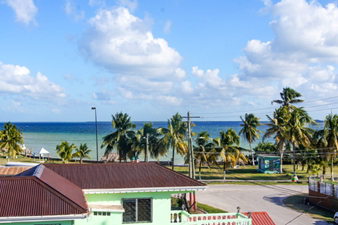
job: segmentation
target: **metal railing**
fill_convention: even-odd
[[[205,214],[189,214],[188,212],[181,210],[173,210],[172,212],[171,210],[170,221],[172,223],[178,224],[193,225],[210,225],[214,224],[227,225],[252,225],[252,219],[240,213],[227,213]]]

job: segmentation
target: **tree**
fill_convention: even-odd
[[[314,130],[306,126],[309,124],[313,124],[315,123],[305,110],[302,108],[294,108],[290,114],[290,116],[286,123],[287,133],[288,133],[287,138],[288,142],[292,144],[293,158],[293,172],[296,177],[296,169],[295,165],[296,155],[296,148],[299,148],[300,145],[302,145],[306,148],[311,146],[312,135],[314,132]]]
[[[236,133],[236,131],[230,128],[225,132],[220,130],[220,137],[213,140],[214,146],[219,150],[220,156],[223,160],[224,180],[225,178],[226,168],[230,166],[235,167],[237,163],[240,159],[243,163],[247,163],[247,158],[243,155],[245,154],[241,153],[238,147],[240,143],[240,138]]]
[[[338,135],[338,115],[334,115],[330,114],[330,115],[326,116],[324,123],[324,129],[316,132],[315,135],[317,137],[318,143],[322,143],[323,144],[321,145],[326,147],[322,148],[325,155],[327,159],[331,160],[331,177],[332,181],[334,181],[333,174],[333,163],[336,157],[336,153],[338,148],[338,139],[337,141]]]
[[[160,139],[159,144],[161,146],[165,146],[168,150],[170,146],[171,147],[173,152],[172,153],[172,169],[173,171],[175,166],[174,163],[175,152],[176,150],[178,154],[184,155],[185,151],[184,152],[185,149],[181,147],[184,146],[184,135],[187,128],[187,127],[183,121],[183,120],[182,116],[178,113],[174,114],[172,118],[168,120],[168,128],[159,128],[158,131],[164,136]]]
[[[152,123],[145,123],[143,127],[137,131],[136,132],[135,136],[132,140],[131,138],[132,143],[132,147],[134,151],[136,151],[138,155],[143,152],[144,154],[144,161],[147,162],[148,160],[149,153],[151,158],[157,158],[166,154],[166,150],[163,146],[159,145],[159,139],[161,135],[162,134],[156,130],[158,129],[153,128],[153,127]]]
[[[277,148],[276,144],[275,144],[268,142],[262,142],[258,143],[258,145],[254,148],[252,149],[256,152],[260,152],[266,154],[274,154],[278,152],[277,149]]]
[[[75,144],[70,144],[67,142],[61,142],[61,144],[56,146],[56,151],[57,153],[60,157],[63,163],[67,163],[71,158],[72,160],[73,155],[72,153],[73,149],[77,149],[76,148]]]
[[[105,155],[113,151],[114,148],[116,148],[119,154],[119,159],[121,163],[123,157],[126,161],[126,156],[130,150],[128,143],[128,138],[129,140],[128,134],[130,134],[133,132],[132,129],[136,128],[136,125],[132,123],[131,118],[127,113],[123,114],[122,112],[119,113],[114,114],[116,115],[112,115],[112,128],[116,130],[115,131],[103,137],[103,142],[101,146],[101,148],[102,148],[106,147],[105,154]]]
[[[89,150],[87,144],[80,144],[80,147],[78,148],[76,148],[76,152],[73,155],[73,157],[76,157],[80,158],[80,164],[82,164],[84,158],[92,159],[91,158],[89,155],[90,152],[92,152],[92,150]]]
[[[201,169],[203,164],[207,164],[207,165],[210,169],[210,165],[215,164],[217,164],[216,150],[213,147],[213,143],[209,141],[213,139],[209,138],[209,134],[207,131],[203,131],[199,133],[198,133],[196,138],[194,141],[196,145],[193,146],[193,150],[196,161],[198,161],[199,167],[199,179],[201,179]],[[187,161],[189,161],[188,156],[186,160]]]
[[[251,144],[257,139],[255,138],[260,138],[260,131],[256,128],[261,125],[263,124],[260,124],[260,119],[254,116],[256,115],[252,114],[245,114],[245,118],[243,120],[242,116],[240,116],[241,120],[242,120],[243,124],[241,124],[242,128],[239,133],[240,136],[241,134],[244,138],[249,144],[250,149],[252,158],[252,162],[254,166],[255,165],[253,152],[252,149]]]
[[[268,125],[267,123],[268,128],[265,132],[264,136],[263,137],[263,142],[268,138],[272,137],[273,136],[275,140],[277,149],[278,149],[280,156],[280,172],[282,175],[283,171],[283,158],[285,147],[285,146],[288,136],[286,123],[289,118],[288,111],[283,107],[280,108],[275,110],[273,117],[266,115],[269,121]]]
[[[285,88],[282,89],[284,90],[280,93],[281,99],[282,100],[273,100],[271,103],[271,104],[276,103],[281,105],[284,107],[286,107],[290,110],[292,107],[291,103],[292,104],[294,104],[303,102],[304,100],[298,98],[302,96],[300,93],[291,88],[287,87]]]
[[[16,125],[13,124],[9,122],[5,124],[4,125],[4,130],[0,131],[0,149],[7,149],[8,157],[8,162],[10,157],[15,158],[18,153],[19,155],[22,150],[20,144],[24,143],[23,137],[19,129],[17,129]]]

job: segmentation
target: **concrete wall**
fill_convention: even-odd
[[[136,223],[139,225],[147,224],[164,225],[170,225],[171,201],[171,192],[154,192],[152,193],[135,193],[113,194],[92,194],[86,195],[87,200],[89,204],[101,204],[118,205],[122,205],[122,199],[127,198],[152,198],[152,223]],[[76,220],[74,225],[118,225],[122,224],[122,213],[111,213],[111,216],[94,216],[92,213],[87,219],[83,220]]]

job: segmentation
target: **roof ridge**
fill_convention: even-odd
[[[35,170],[34,171],[33,176],[37,176],[36,177],[40,178],[43,172],[45,167],[41,164],[40,164],[38,165],[37,165]]]
[[[201,182],[187,176],[176,171],[170,169],[155,162],[156,163],[152,162],[151,163],[156,165],[157,166],[161,168],[163,168],[174,173],[175,173],[180,176],[186,179],[188,179],[196,183],[201,184],[204,186],[208,186],[207,185]]]
[[[84,208],[69,198],[53,187],[47,183],[45,182],[41,179],[35,176],[31,176],[33,180],[41,185],[47,186],[47,188],[51,190],[56,193],[57,196],[62,198],[66,200],[70,205],[76,205],[72,207],[76,208],[79,208],[86,211],[88,210],[85,208]],[[71,182],[70,182],[70,183],[74,184]],[[82,192],[83,194],[83,191]]]

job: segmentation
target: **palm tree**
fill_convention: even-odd
[[[243,117],[241,115],[240,117],[243,123],[241,126],[244,127],[240,130],[239,135],[243,135],[244,139],[249,143],[250,151],[251,151],[252,161],[253,165],[255,165],[253,152],[252,149],[251,144],[257,139],[255,138],[260,138],[260,130],[257,129],[258,125],[259,126],[263,124],[260,124],[260,119],[254,116],[256,115],[253,114],[245,114],[245,119],[241,118]]]
[[[80,144],[80,147],[78,148],[76,148],[76,152],[73,155],[73,157],[76,157],[80,158],[80,164],[82,164],[84,158],[92,159],[91,158],[89,155],[90,152],[92,152],[92,150],[89,150],[87,144]]]
[[[238,146],[239,148],[240,140],[240,136],[237,135],[235,130],[234,130],[230,128],[225,132],[220,130],[220,138],[218,138],[214,139],[214,146],[218,149],[220,153],[220,157],[223,158],[223,162],[224,178],[225,180],[226,169],[228,166],[232,166],[232,167],[236,166],[237,162],[240,160],[244,162],[246,164],[247,160],[243,153],[240,152]]]
[[[209,169],[211,164],[217,164],[217,158],[215,154],[217,153],[215,149],[213,147],[213,143],[209,141],[212,140],[209,136],[208,132],[207,131],[203,131],[199,133],[198,133],[195,141],[196,146],[193,146],[194,156],[195,160],[199,162],[199,178],[201,181],[201,169],[203,164],[207,164],[207,165]],[[188,156],[186,160],[187,161],[189,161]]]
[[[184,155],[184,149],[186,148],[182,148],[184,141],[184,135],[186,130],[186,126],[181,115],[177,112],[176,114],[172,116],[172,118],[168,120],[168,128],[159,128],[158,131],[164,136],[160,139],[159,144],[161,146],[165,146],[168,150],[170,146],[171,147],[173,152],[172,153],[172,170],[174,170],[174,162],[175,152],[176,150],[178,154]]]
[[[285,88],[282,89],[284,90],[280,93],[281,99],[282,100],[274,100],[270,103],[272,104],[275,103],[282,105],[283,107],[287,107],[290,112],[291,110],[292,104],[299,103],[303,102],[304,100],[298,98],[302,96],[300,93],[291,88],[287,87]]]
[[[123,114],[122,112],[118,113],[114,114],[116,115],[112,115],[112,128],[116,130],[115,131],[103,137],[103,142],[101,146],[101,148],[102,148],[106,147],[105,154],[105,155],[108,154],[113,151],[115,147],[119,153],[119,159],[121,163],[123,157],[126,161],[126,156],[130,149],[127,143],[129,138],[127,133],[131,134],[132,130],[132,129],[136,128],[136,125],[132,123],[131,118],[127,113]]]
[[[265,132],[264,136],[262,141],[264,142],[267,138],[274,137],[276,144],[278,150],[280,155],[280,172],[282,175],[283,171],[283,157],[288,134],[287,131],[286,123],[289,117],[287,114],[287,110],[284,110],[286,109],[282,107],[280,108],[275,110],[273,117],[266,115],[269,121],[268,125],[267,123],[268,128]]]
[[[302,108],[294,108],[291,113],[286,125],[288,136],[287,134],[287,138],[288,142],[292,144],[293,158],[293,172],[295,177],[296,175],[296,170],[295,163],[296,155],[295,148],[299,148],[300,145],[303,145],[305,147],[310,147],[311,145],[312,135],[314,132],[314,130],[306,126],[309,124],[313,124],[315,123],[305,110]]]
[[[159,145],[159,137],[162,135],[153,127],[152,123],[145,123],[143,127],[137,131],[136,131],[135,135],[133,139],[131,139],[132,145],[133,150],[137,152],[137,154],[144,153],[144,161],[147,162],[148,160],[148,155],[149,153],[151,158],[157,158],[166,154],[166,149],[162,147],[164,146]]]
[[[334,160],[336,157],[336,152],[338,148],[338,139],[337,141],[338,135],[338,115],[334,115],[330,114],[330,115],[326,116],[324,123],[324,129],[316,132],[317,138],[318,136],[318,141],[319,143],[323,143],[323,146],[325,146],[325,151],[326,158],[331,160],[331,177],[332,181],[334,181],[333,174],[333,164]]]
[[[56,146],[56,149],[57,153],[60,157],[63,163],[67,163],[71,158],[72,160],[73,155],[72,153],[73,149],[77,149],[76,148],[75,144],[71,144],[71,145],[67,142],[61,142],[61,144]]]
[[[7,122],[9,123],[4,124],[4,130],[0,131],[0,149],[7,149],[8,156],[8,160],[9,162],[9,157],[15,158],[17,154],[19,154],[22,150],[20,144],[24,143],[23,137],[19,129],[16,128],[16,125],[11,124],[13,123]]]

